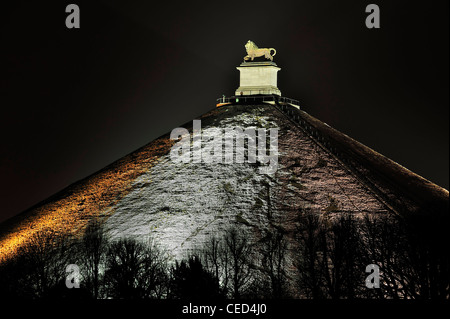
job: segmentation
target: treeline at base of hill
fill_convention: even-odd
[[[171,261],[167,252],[153,239],[146,240],[130,238],[111,240],[104,234],[101,223],[95,220],[89,223],[82,238],[72,238],[54,233],[50,230],[36,234],[14,257],[0,263],[0,298],[50,299],[55,298],[95,299],[193,299],[212,300],[247,299],[449,299],[449,256],[447,242],[448,214],[434,215],[415,213],[405,217],[383,215],[356,217],[350,214],[329,218],[302,210],[295,222],[295,231],[288,232],[280,227],[262,234],[257,242],[253,242],[246,226],[233,225],[220,236],[211,236],[197,249],[181,260]]]

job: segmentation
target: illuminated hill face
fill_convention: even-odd
[[[426,204],[432,202],[431,210],[448,206],[448,191],[429,182],[333,129],[302,111],[291,110],[290,116],[271,105],[235,105],[215,109],[201,117],[203,133],[212,136],[228,128],[278,128],[278,168],[273,174],[260,174],[258,163],[225,164],[187,163],[174,163],[170,156],[170,151],[175,142],[166,135],[112,164],[101,171],[67,188],[53,197],[3,224],[0,240],[0,259],[9,257],[35,233],[53,231],[81,236],[88,221],[95,217],[100,219],[108,236],[112,239],[131,237],[144,240],[151,236],[176,259],[183,257],[186,252],[201,245],[209,235],[219,233],[232,224],[237,224],[257,241],[264,232],[282,229],[287,233],[293,231],[294,222],[301,210],[308,209],[326,218],[349,213],[354,215],[400,213],[421,209]]]
[[[2,231],[0,245],[0,260],[11,255],[32,236],[37,233],[50,232],[73,234],[79,234],[90,219],[95,218],[105,219],[114,211],[114,206],[130,189],[132,182],[145,171],[149,169],[158,159],[161,153],[167,153],[173,142],[167,139],[158,139],[140,150],[116,162],[97,173],[81,181],[70,186],[43,203],[5,222],[1,226]]]

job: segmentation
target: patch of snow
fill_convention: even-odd
[[[131,237],[145,240],[150,236],[171,254],[172,258],[179,259],[192,249],[199,248],[208,236],[217,234],[237,222],[244,230],[251,231],[256,227],[269,224],[267,213],[269,195],[267,195],[267,188],[277,187],[276,174],[269,176],[259,173],[257,165],[247,163],[239,164],[174,163],[167,154],[158,163],[146,173],[140,176],[134,183],[131,191],[118,202],[113,213],[104,224],[106,233],[112,240],[123,237]],[[202,127],[203,133],[215,138],[223,131],[216,128],[226,129],[239,126],[244,129],[250,127],[277,127],[276,123],[267,118],[258,109],[250,113],[244,113],[226,118],[213,127]]]

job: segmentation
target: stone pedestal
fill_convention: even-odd
[[[240,72],[240,85],[235,94],[236,96],[245,95],[255,95],[260,94],[269,95],[273,94],[281,96],[281,92],[277,87],[277,73],[280,69],[274,62],[268,61],[264,61],[262,62],[244,62],[237,68]]]

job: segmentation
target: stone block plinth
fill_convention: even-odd
[[[274,62],[268,61],[264,61],[262,62],[244,62],[237,68],[240,72],[240,85],[235,94],[236,96],[245,95],[255,95],[260,94],[269,95],[273,94],[281,96],[281,92],[277,87],[277,73],[280,69]]]

